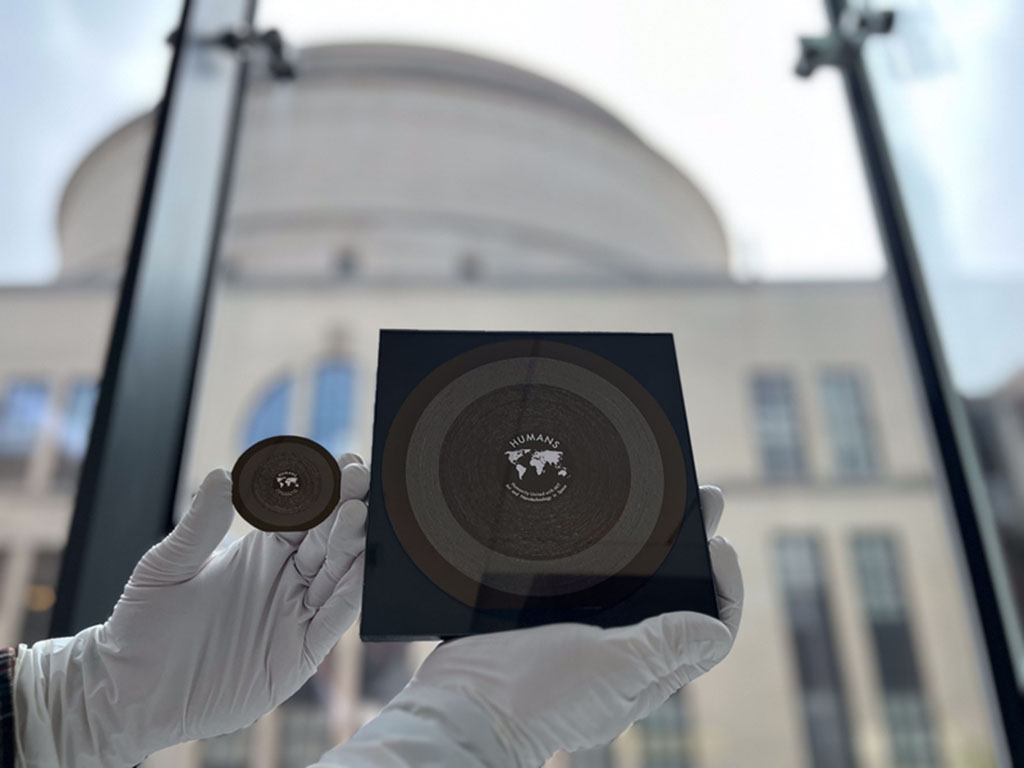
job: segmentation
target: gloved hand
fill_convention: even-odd
[[[215,553],[233,519],[230,473],[220,468],[207,475],[189,509],[171,533],[141,557],[109,619],[74,636],[20,645],[15,670],[15,711],[19,766],[75,766],[79,768],[133,766],[154,751],[180,742],[223,734],[248,725],[292,695],[312,674],[357,615],[361,595],[368,470],[357,456],[347,453],[338,460],[342,465],[341,504],[330,516],[309,532],[269,533],[256,530]]]
[[[606,744],[633,723],[654,711],[674,692],[721,661],[733,645],[742,612],[743,588],[736,552],[723,538],[710,538],[709,545],[721,620],[690,612],[667,613],[631,626],[607,630],[580,624],[561,624],[466,638],[442,644],[426,659],[410,683],[380,714],[347,742],[325,754],[318,766],[342,765],[348,768],[418,767],[435,766],[484,768],[539,766],[559,749],[574,750]],[[701,500],[708,537],[713,536],[725,504],[719,488],[701,487]]]

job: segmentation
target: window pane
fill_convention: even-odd
[[[0,122],[0,549],[9,553],[6,570],[0,577],[0,646],[48,637],[54,587],[72,514],[74,481],[89,428],[84,395],[72,395],[80,382],[99,380],[110,345],[110,334],[153,125],[148,112],[162,96],[172,51],[165,39],[180,14],[181,0],[158,0],[137,4],[93,4],[3,3],[3,58],[9,65],[2,84],[3,104]],[[116,130],[121,151],[114,156],[93,155],[97,143]],[[94,172],[105,180],[102,194],[84,193],[78,181]]]
[[[929,768],[940,765],[924,692],[918,669],[918,663],[906,609],[896,547],[890,535],[858,535],[853,542],[858,576],[867,619],[871,630],[881,682],[892,748],[894,766],[901,768]]]
[[[916,249],[928,305],[934,316],[940,350],[957,396],[955,404],[969,430],[960,438],[969,466],[979,466],[984,479],[974,501],[1017,669],[1018,688],[1024,688],[1024,430],[1018,415],[1024,391],[1024,347],[1019,336],[1024,324],[1024,266],[1020,246],[1024,239],[1024,143],[1024,95],[1019,74],[1024,63],[1024,12],[1020,3],[991,1],[976,3],[896,3],[897,8],[907,6],[894,31],[869,42],[864,53]]]
[[[833,622],[817,542],[810,537],[784,536],[776,542],[776,554],[787,607],[793,644],[794,661],[798,669],[811,762],[817,768],[853,766],[854,762],[844,690],[834,638]]]
[[[649,716],[635,724],[643,741],[643,765],[647,768],[690,768],[695,765],[690,731],[691,727],[687,696],[685,692],[677,692]]]
[[[822,375],[822,391],[830,435],[836,472],[841,478],[861,480],[875,476],[877,470],[877,460],[873,435],[860,378],[855,373],[830,371]]]
[[[802,478],[805,473],[804,460],[793,384],[786,376],[762,374],[753,379],[753,395],[758,435],[760,440],[763,469],[766,477],[773,480],[794,480]]]
[[[23,480],[46,418],[47,398],[47,385],[40,381],[14,381],[7,386],[0,404],[0,480],[14,482]]]
[[[700,480],[724,487],[728,509],[722,529],[740,549],[748,584],[778,585],[774,545],[779,534],[807,535],[838,557],[825,589],[814,557],[796,550],[812,585],[788,603],[782,588],[750,599],[736,646],[723,668],[687,691],[693,717],[686,739],[697,765],[804,765],[882,741],[888,727],[873,646],[866,642],[855,568],[847,561],[851,533],[869,526],[895,531],[908,546],[898,557],[929,568],[901,568],[914,611],[933,631],[914,635],[920,679],[937,681],[924,693],[949,765],[997,759],[998,726],[987,704],[987,683],[978,653],[927,425],[875,227],[840,78],[826,70],[803,82],[792,74],[797,36],[824,29],[824,4],[656,3],[603,4],[596,24],[593,3],[488,3],[488,13],[468,13],[454,1],[351,6],[343,19],[273,0],[262,0],[260,28],[279,27],[292,47],[297,77],[282,83],[254,55],[205,344],[210,351],[197,382],[183,487],[194,489],[211,467],[232,465],[243,445],[271,433],[293,430],[368,455],[373,421],[377,339],[381,328],[672,332],[674,336]],[[352,732],[407,680],[418,653],[364,647],[352,631],[339,643],[329,736],[336,741]],[[651,737],[639,726],[601,755],[632,768],[662,752],[680,760],[679,739]],[[284,372],[295,384],[268,412],[272,426],[245,429]],[[826,396],[823,378],[830,372],[853,374],[856,382]],[[77,184],[99,200],[106,183],[104,175],[83,173]],[[388,45],[350,42],[357,28],[394,41]],[[123,153],[116,134],[95,156]],[[267,762],[282,760],[278,737]],[[858,483],[833,482],[856,470]],[[888,643],[894,667],[904,658]]]

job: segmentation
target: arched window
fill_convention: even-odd
[[[253,408],[245,425],[242,437],[245,448],[265,438],[286,433],[289,428],[289,417],[293,388],[293,380],[288,376],[282,376],[269,387]]]
[[[346,361],[333,360],[322,363],[318,368],[315,375],[312,421],[310,437],[336,456],[352,449],[351,436],[353,423],[352,410],[354,374],[352,366]]]
[[[58,489],[69,490],[76,485],[88,443],[98,394],[96,382],[89,380],[81,380],[73,383],[70,389],[59,428],[57,444],[57,463],[54,475],[54,484]]]

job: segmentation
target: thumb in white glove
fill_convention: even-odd
[[[222,734],[247,726],[290,696],[309,678],[357,615],[361,595],[368,470],[356,455],[342,455],[341,504],[328,518],[308,532],[274,533],[254,531],[215,554],[232,521],[231,476],[222,468],[209,473],[176,529],[142,556],[109,619],[70,638],[58,638],[20,647],[15,672],[15,706],[19,759],[24,766],[133,766],[151,752],[184,741]]]
[[[649,715],[674,692],[721,661],[733,646],[742,612],[743,588],[736,552],[723,538],[711,538],[709,545],[721,620],[693,612],[666,613],[632,626],[604,630],[583,624],[561,624],[467,638],[443,644],[431,653],[409,684],[378,717],[348,743],[324,755],[323,763],[363,768],[382,766],[539,766],[558,749],[575,750],[607,743],[637,720]],[[708,536],[713,536],[724,505],[720,489],[703,486],[701,500]],[[388,754],[389,759],[379,761],[374,755]]]

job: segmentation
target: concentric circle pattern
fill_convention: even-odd
[[[461,602],[481,608],[517,608],[528,602],[619,599],[657,569],[673,544],[684,508],[685,479],[678,469],[683,466],[678,440],[666,417],[650,394],[625,371],[596,355],[570,345],[533,339],[486,345],[452,359],[425,378],[406,399],[390,428],[383,455],[382,477],[388,517],[406,552],[433,582]]]
[[[296,436],[277,436],[258,442],[244,452],[232,470],[232,497],[235,508],[244,519],[255,527],[268,531],[286,531],[307,530],[323,520],[334,510],[340,498],[340,468],[331,454],[314,441]]]

